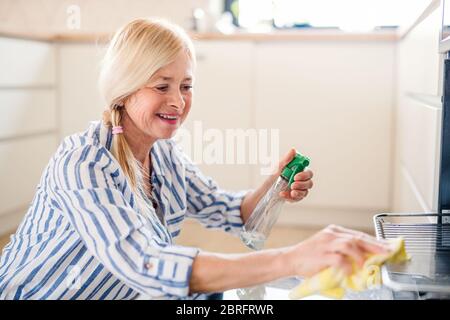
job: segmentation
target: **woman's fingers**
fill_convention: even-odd
[[[335,225],[330,225],[326,228],[339,235],[341,235],[350,236],[355,238],[370,241],[375,241],[376,243],[377,239],[376,238],[370,235],[363,232],[351,229],[345,228],[341,226]]]
[[[353,241],[364,250],[371,253],[386,253],[391,250],[390,246],[388,242],[384,240],[379,240],[374,237],[363,232],[358,231],[334,225],[330,225],[327,229],[332,232],[339,236],[344,237]]]
[[[290,187],[293,190],[304,190],[311,189],[313,186],[313,182],[312,180],[309,180],[305,181],[301,181],[292,183]]]
[[[297,265],[297,274],[306,276],[317,273],[327,267],[335,267],[343,270],[348,275],[352,274],[354,263],[362,267],[364,263],[370,254],[387,253],[391,250],[390,246],[387,241],[382,241],[378,240],[374,237],[362,232],[341,227],[334,225],[330,225],[312,236],[294,248],[295,250],[299,249],[301,259],[301,263]]]
[[[294,181],[304,181],[312,179],[313,175],[313,172],[309,169],[305,169],[305,170],[301,172],[296,174],[294,177]]]
[[[308,195],[308,190],[296,191],[298,190],[292,190],[290,191],[283,191],[279,193],[280,197],[281,197],[287,200],[287,201],[294,202],[301,200]]]
[[[337,238],[331,244],[329,248],[330,252],[329,254],[332,258],[332,262],[334,266],[342,268],[347,275],[353,274],[353,267],[352,263],[353,261],[362,268],[367,257],[367,250],[366,250],[358,245],[357,242],[350,238]]]
[[[290,192],[288,191],[282,191],[279,193],[280,197],[281,197],[288,200],[289,198],[290,200]]]
[[[361,248],[358,244],[350,239],[344,239],[340,238],[342,239],[336,239],[336,241],[335,241],[330,249],[334,252],[342,254],[348,257],[352,260],[356,262],[359,266],[363,266],[364,262],[366,258],[366,251]]]
[[[279,168],[280,172],[294,157],[296,153],[296,150],[293,148],[291,148],[285,155],[285,157],[284,155],[280,161],[279,166]]]
[[[378,254],[383,254],[387,253],[392,250],[391,249],[389,245],[390,244],[380,242],[375,240],[375,241],[364,239],[357,239],[356,241],[358,245],[366,251],[371,253]]]
[[[304,198],[308,194],[308,190],[291,190],[290,195],[292,199],[296,200],[300,200]]]
[[[353,271],[353,269],[350,261],[346,257],[339,253],[328,253],[325,257],[326,262],[329,266],[337,268],[343,270],[346,275],[351,275]]]

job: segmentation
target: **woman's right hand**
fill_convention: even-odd
[[[388,241],[378,240],[374,237],[362,232],[349,229],[334,225],[330,225],[304,241],[287,249],[288,264],[294,268],[290,271],[295,275],[309,277],[319,272],[328,267],[334,267],[341,268],[347,274],[352,274],[352,261],[354,261],[361,267],[369,254],[389,253],[390,249]]]

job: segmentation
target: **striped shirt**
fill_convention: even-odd
[[[156,141],[150,152],[152,164],[151,180],[153,187],[152,193],[162,213],[163,219],[159,219],[153,207],[147,212],[138,208],[136,198],[119,164],[110,152],[112,135],[110,130],[98,122],[92,122],[86,131],[65,138],[44,171],[32,202],[22,222],[0,256],[0,299],[134,299],[141,295],[151,298],[176,299],[187,299],[202,298],[199,294],[189,295],[189,283],[193,261],[199,249],[174,244],[174,239],[179,233],[185,216],[195,218],[208,228],[219,228],[235,234],[241,229],[240,205],[246,192],[228,192],[220,189],[214,181],[204,175],[175,144],[171,139]]]

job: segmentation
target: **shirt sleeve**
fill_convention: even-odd
[[[199,249],[169,244],[163,240],[161,225],[156,223],[133,208],[132,202],[126,200],[122,191],[113,178],[118,176],[118,164],[113,164],[111,156],[105,148],[88,145],[70,151],[60,157],[55,165],[54,176],[55,185],[52,189],[54,199],[58,207],[69,220],[89,251],[115,276],[130,287],[147,296],[155,298],[189,298],[189,282],[192,270],[193,261],[198,253]]]
[[[187,216],[196,219],[203,225],[208,228],[218,228],[237,236],[243,225],[243,221],[241,217],[241,206],[243,199],[250,190],[245,190],[237,192],[228,191],[220,189],[216,182],[209,177],[205,176],[199,169],[186,155],[182,155],[185,166],[186,176],[187,215]]]

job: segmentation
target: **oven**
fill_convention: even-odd
[[[387,264],[382,267],[383,284],[392,290],[394,299],[450,299],[450,54],[450,0],[441,2],[442,23],[440,33],[439,51],[442,55],[442,83],[441,87],[442,99],[441,133],[437,206],[437,212],[414,214],[401,214],[387,213],[379,214],[374,217],[374,223],[377,237],[384,239],[403,237],[407,251],[411,257],[411,261],[395,265]]]

